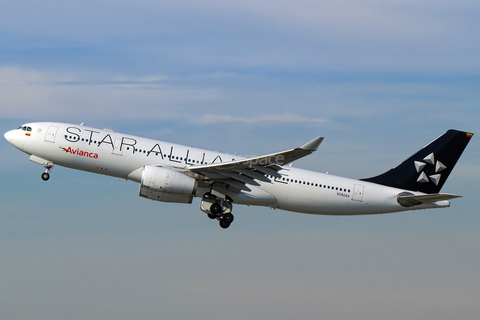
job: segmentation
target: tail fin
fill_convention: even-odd
[[[449,130],[408,159],[394,168],[380,175],[374,177],[361,180],[402,189],[421,192],[429,194],[434,193],[439,193],[445,182],[473,135],[474,134],[455,130]]]

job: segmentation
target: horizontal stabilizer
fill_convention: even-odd
[[[397,198],[400,205],[407,207],[428,203],[433,203],[438,201],[442,201],[449,200],[461,197],[463,197],[459,195],[449,194],[434,194],[416,195],[406,192],[399,194]]]

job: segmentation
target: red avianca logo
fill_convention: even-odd
[[[60,147],[61,149],[67,153],[69,153],[75,155],[87,157],[94,159],[98,159],[98,154],[81,150],[79,148],[75,149],[70,148],[72,147],[64,148]]]

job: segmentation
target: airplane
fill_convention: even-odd
[[[324,137],[318,137],[300,147],[258,157],[248,158],[120,133],[112,130],[58,122],[36,122],[25,124],[4,134],[5,139],[14,146],[30,156],[30,160],[45,167],[41,177],[44,181],[49,180],[51,171],[55,165],[121,178],[139,183],[139,196],[156,201],[179,203],[192,203],[194,197],[201,198],[200,208],[209,218],[218,220],[222,228],[227,229],[234,219],[232,212],[233,204],[261,206],[307,214],[326,215],[354,215],[379,214],[422,209],[450,207],[450,200],[462,196],[439,192],[472,137],[472,133],[455,130],[449,130],[399,165],[377,176],[358,180],[292,167],[290,163],[316,151],[323,141]]]

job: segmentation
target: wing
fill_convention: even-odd
[[[215,164],[198,165],[190,166],[189,170],[202,175],[208,180],[215,182],[220,182],[228,187],[232,187],[237,190],[231,190],[238,192],[242,190],[248,191],[252,190],[246,184],[257,186],[260,184],[255,180],[266,182],[272,182],[268,176],[279,178],[282,176],[277,172],[284,166],[317,150],[324,139],[323,137],[317,137],[303,146],[293,149],[277,153],[257,157],[226,162]]]

